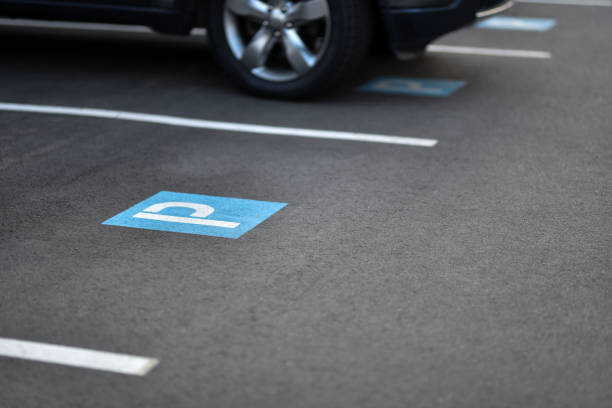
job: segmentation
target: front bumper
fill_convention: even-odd
[[[382,14],[389,38],[392,50],[400,59],[404,59],[423,50],[428,43],[445,34],[472,23],[478,17],[483,17],[503,11],[511,6],[513,2],[506,0],[382,0]]]

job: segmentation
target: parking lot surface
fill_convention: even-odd
[[[373,55],[355,85],[377,77],[427,78],[464,81],[465,85],[447,97],[383,94],[347,89],[316,101],[286,102],[254,98],[238,92],[212,60],[204,35],[180,38],[145,33],[1,25],[0,103],[101,109],[234,123],[432,139],[436,146],[414,146],[200,128],[108,118],[0,110],[0,337],[155,358],[159,363],[143,377],[11,358],[0,358],[1,407],[610,407],[612,403],[612,78],[612,7],[518,4],[506,15],[554,19],[557,25],[545,32],[467,28],[437,41],[445,45],[546,51],[551,58],[524,58],[431,52],[408,63]],[[110,226],[101,223],[162,191],[247,199],[288,204],[238,239]]]

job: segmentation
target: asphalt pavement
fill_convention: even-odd
[[[437,139],[433,148],[208,129],[72,115],[0,111],[0,337],[156,358],[160,363],[142,377],[14,358],[0,358],[0,407],[611,407],[612,399],[612,7],[518,4],[505,15],[556,19],[556,25],[547,32],[492,30],[469,27],[437,41],[447,45],[550,51],[551,58],[541,59],[434,53],[406,62],[372,55],[355,85],[380,76],[462,80],[466,84],[447,98],[366,93],[349,88],[315,101],[289,102],[259,99],[238,92],[213,60],[203,35],[182,38],[144,33],[1,25],[0,102],[137,112],[215,121]],[[161,191],[166,191],[287,203],[285,207],[238,239],[110,226],[101,223]]]

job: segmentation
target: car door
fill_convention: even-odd
[[[83,5],[88,5],[100,7],[116,6],[144,8],[155,8],[172,9],[177,7],[185,1],[179,0],[0,0],[0,3],[31,4],[38,4],[42,6],[47,5],[63,5],[67,7]]]

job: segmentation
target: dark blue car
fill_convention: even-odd
[[[147,25],[161,33],[188,34],[193,27],[206,27],[212,50],[220,63],[240,86],[254,94],[284,98],[300,98],[331,89],[358,69],[374,38],[381,38],[399,58],[421,51],[435,38],[472,22],[479,16],[493,13],[509,6],[507,0],[0,0],[0,15],[8,17]]]

